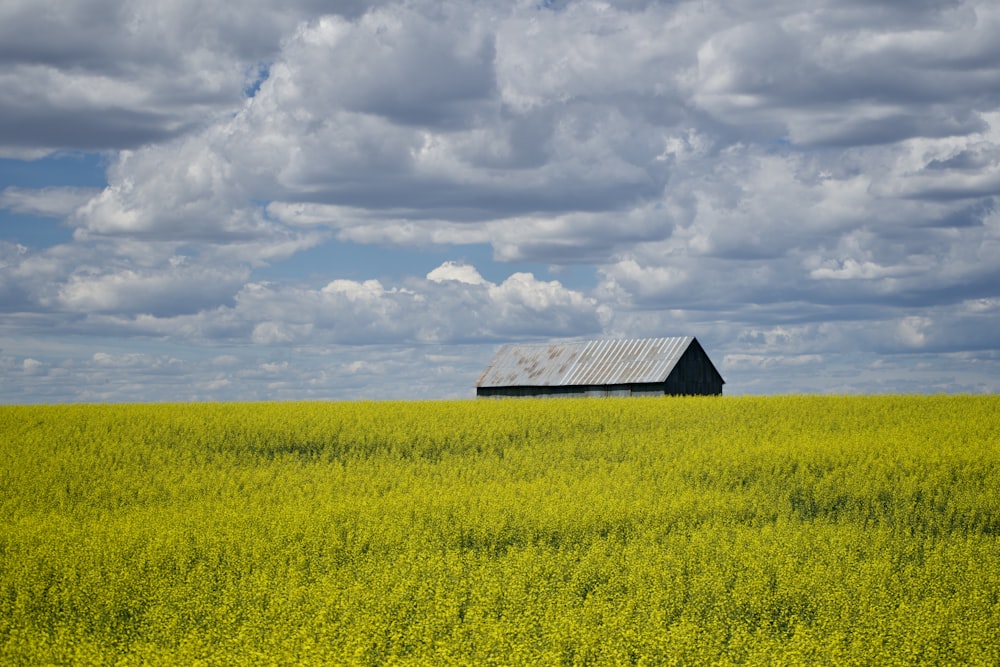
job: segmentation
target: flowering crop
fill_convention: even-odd
[[[0,664],[494,664],[998,664],[1000,653],[1000,397],[808,397],[512,400],[493,401],[43,406],[0,406]]]

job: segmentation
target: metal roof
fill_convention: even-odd
[[[611,385],[637,383],[656,383],[665,381],[681,357],[695,339],[689,336],[645,339],[615,339],[549,344],[511,344],[502,346],[477,382],[477,387]]]

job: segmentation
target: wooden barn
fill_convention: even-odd
[[[688,337],[600,340],[546,344],[512,344],[502,346],[477,382],[477,397],[615,396],[710,395],[721,395],[724,381],[696,338]]]

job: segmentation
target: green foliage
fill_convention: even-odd
[[[247,664],[593,664],[999,664],[1000,652],[1000,400],[996,397],[841,397],[586,399],[373,403],[304,403],[1,407],[0,421],[0,664],[230,665]]]

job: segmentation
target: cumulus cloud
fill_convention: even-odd
[[[194,229],[252,233],[263,224],[253,203],[262,199],[283,202],[286,208],[323,203],[414,220],[481,221],[526,213],[619,210],[637,198],[655,196],[664,184],[665,164],[657,158],[662,150],[662,130],[647,115],[646,102],[635,108],[573,96],[550,90],[541,104],[507,104],[514,87],[506,60],[534,52],[547,42],[518,36],[517,17],[502,38],[497,27],[513,10],[395,5],[374,9],[353,20],[327,15],[301,26],[285,44],[254,97],[231,117],[186,137],[123,154],[109,174],[109,188],[79,213],[80,227],[99,233],[197,233]],[[642,32],[651,49],[660,40],[638,19],[620,19],[623,31]],[[651,104],[664,93],[647,81],[639,95]],[[553,31],[581,31],[581,20],[575,19]],[[644,65],[652,77],[659,54],[652,51]],[[560,14],[544,13],[544,20],[558,23]]]
[[[97,193],[94,188],[64,187],[26,188],[9,187],[0,191],[0,208],[5,208],[14,212],[42,217],[64,218],[70,215],[81,206],[92,199]]]
[[[89,313],[110,313],[119,312],[167,315],[198,311],[228,300],[248,277],[248,271],[242,269],[232,272],[203,266],[190,268],[184,267],[180,258],[169,268],[137,270],[126,268],[115,271],[82,271],[75,273],[60,287],[57,298],[60,306],[69,311]]]
[[[118,240],[114,242],[69,243],[38,249],[0,242],[0,312],[17,313],[26,324],[30,330],[72,329],[87,318],[101,316],[117,316],[133,318],[154,318],[193,315],[232,304],[251,276],[253,261],[287,251],[280,243],[273,246],[257,243],[219,249],[204,247],[195,254],[184,254],[177,244],[131,240]]]
[[[809,12],[786,9],[739,19],[718,6],[641,4],[624,10],[578,2],[554,12],[526,5],[430,6],[414,3],[376,7],[358,16],[325,15],[300,25],[283,43],[253,99],[219,122],[182,138],[124,154],[109,172],[109,187],[79,211],[78,227],[91,233],[164,235],[174,238],[262,236],[308,225],[334,228],[342,241],[385,244],[492,243],[497,259],[565,263],[607,262],[638,244],[664,240],[674,230],[689,248],[724,255],[778,256],[799,245],[815,245],[872,212],[900,219],[921,209],[912,197],[965,189],[971,197],[992,195],[991,161],[974,174],[916,173],[906,158],[908,140],[938,141],[940,153],[963,142],[994,145],[996,95],[989,74],[956,78],[953,96],[927,93],[938,88],[922,78],[888,87],[897,69],[965,72],[963,62],[990,62],[989,33],[996,11],[967,2],[948,12],[916,7],[909,11],[849,12],[834,4]],[[964,43],[964,59],[923,54],[919,69],[907,60],[924,42],[906,35],[930,30],[930,45]],[[856,152],[810,153],[780,147],[835,142]],[[955,215],[957,205],[942,204],[919,217]],[[912,124],[932,122],[936,114],[947,120],[939,129]],[[899,118],[900,107],[916,121]]]
[[[427,274],[427,279],[432,282],[438,283],[442,283],[446,281],[454,281],[470,285],[483,285],[487,283],[473,266],[456,262],[448,261]]]
[[[749,19],[716,31],[699,47],[697,74],[693,83],[693,99],[703,108],[735,127],[782,136],[804,145],[856,146],[896,142],[915,137],[942,137],[964,135],[985,129],[978,112],[996,107],[1000,69],[995,41],[988,36],[996,30],[1000,16],[992,2],[958,2],[939,5],[877,6],[864,11],[845,3],[828,3],[795,10],[756,15]]]
[[[313,13],[310,0],[275,3],[264,0],[252,0],[239,5],[169,0],[127,4],[114,0],[88,0],[68,4],[54,0],[11,0],[0,9],[0,155],[29,157],[67,149],[98,150],[128,148],[177,136],[227,111],[247,95],[259,74],[259,64],[269,62],[279,51],[282,38]],[[337,3],[346,13],[358,12],[358,3]]]
[[[565,336],[599,333],[607,312],[595,300],[556,281],[539,280],[529,273],[515,273],[499,284],[485,280],[472,265],[446,262],[421,279],[409,280],[406,285],[388,286],[375,279],[360,281],[337,279],[319,288],[265,283],[248,283],[233,298],[233,304],[193,314],[93,317],[91,326],[115,328],[151,335],[232,341],[243,339],[261,345],[369,344],[402,342],[431,344],[499,340],[511,335],[526,337]]]
[[[39,375],[44,372],[45,364],[42,362],[32,358],[25,358],[22,364],[22,368],[25,375]]]
[[[724,363],[753,390],[783,372],[810,387],[816,366],[849,364],[856,349],[866,368],[855,379],[827,377],[828,386],[847,389],[883,376],[904,387],[900,366],[868,355],[969,355],[995,365],[1000,243],[1000,11],[994,2],[697,2],[346,2],[333,8],[310,1],[253,0],[237,8],[185,1],[132,4],[97,0],[75,3],[8,1],[0,12],[0,155],[28,158],[68,150],[107,150],[107,187],[21,186],[0,190],[0,208],[21,215],[60,219],[74,230],[72,242],[31,250],[15,238],[0,241],[0,309],[11,315],[6,331],[39,331],[53,322],[75,333],[250,346],[266,350],[345,345],[432,345],[595,334],[647,335],[698,334],[717,344]],[[432,250],[437,258],[466,256],[460,246],[491,249],[493,265],[446,262],[432,269],[343,266],[333,259],[361,246]],[[323,368],[359,379],[399,369],[400,359],[366,357]],[[239,380],[218,363],[201,379],[207,391],[230,392]],[[266,383],[285,360],[269,358],[248,365],[248,379]],[[14,369],[35,358],[49,377],[61,364],[25,351],[7,354]],[[980,387],[959,377],[925,376],[933,387]],[[938,356],[939,363],[976,365],[964,356]]]

